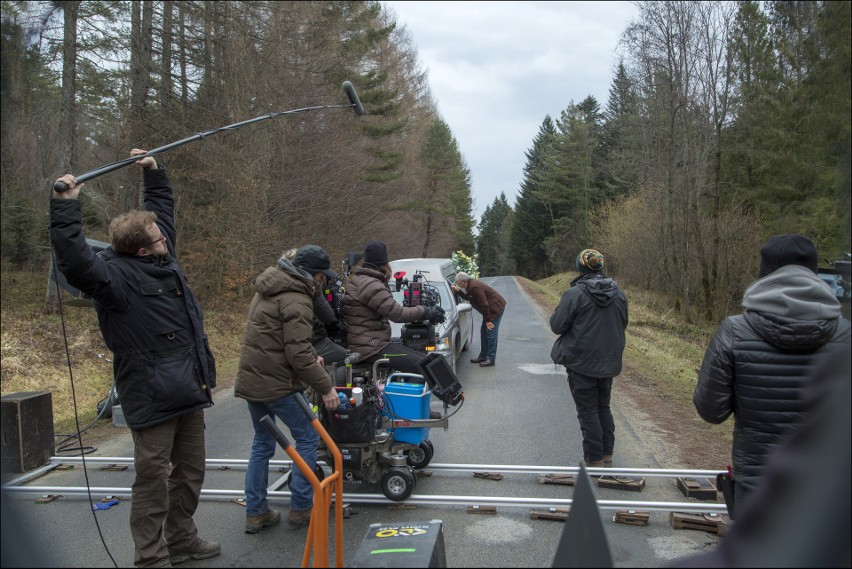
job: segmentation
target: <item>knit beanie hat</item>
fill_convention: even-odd
[[[576,267],[579,272],[583,274],[590,273],[588,272],[602,271],[604,267],[604,258],[601,253],[593,249],[585,249],[579,253],[576,259]]]
[[[797,234],[773,235],[761,249],[761,259],[758,279],[762,278],[774,272],[784,266],[793,264],[803,266],[810,269],[816,274],[818,270],[818,258],[814,243],[807,237]]]
[[[387,264],[389,260],[385,243],[378,240],[372,240],[365,245],[363,261],[362,262],[379,266]]]

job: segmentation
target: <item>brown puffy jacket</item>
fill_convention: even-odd
[[[359,353],[364,359],[376,354],[391,340],[391,330],[390,321],[401,323],[421,320],[425,310],[423,306],[411,307],[403,307],[394,299],[383,274],[378,270],[361,266],[353,271],[344,295],[344,314],[348,327],[348,350]]]
[[[269,402],[310,387],[320,394],[327,394],[332,387],[332,382],[325,369],[317,364],[317,354],[310,341],[313,331],[313,298],[316,291],[314,282],[306,273],[302,274],[289,261],[283,260],[276,266],[270,267],[258,276],[255,282],[256,293],[249,307],[248,319],[235,386],[234,395],[253,402]]]

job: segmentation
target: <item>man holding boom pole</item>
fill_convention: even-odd
[[[212,405],[211,389],[216,385],[215,362],[204,331],[202,310],[174,256],[176,240],[173,192],[164,168],[150,155],[137,161],[144,174],[144,210],[132,210],[113,219],[110,224],[111,247],[96,255],[87,245],[82,230],[82,213],[78,196],[83,184],[78,185],[74,176],[67,174],[58,179],[53,188],[69,188],[65,191],[54,191],[50,206],[50,232],[58,267],[69,283],[93,299],[103,337],[113,354],[115,384],[122,409],[133,438],[136,477],[133,484],[130,527],[135,546],[135,567],[164,567],[195,559],[206,559],[220,554],[220,543],[200,539],[193,517],[197,507],[205,473],[204,409]],[[130,156],[143,156],[147,151],[134,149]]]

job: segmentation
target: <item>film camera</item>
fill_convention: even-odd
[[[425,281],[423,274],[418,271],[412,277],[411,281],[405,278],[405,273],[401,271],[394,274],[394,279],[396,283],[396,291],[403,291],[403,306],[408,307],[422,306],[435,308],[440,311],[441,297],[437,288]],[[432,321],[427,320],[407,323],[403,326],[400,338],[403,344],[417,350],[429,351],[434,350],[436,337],[435,325]]]
[[[343,297],[345,293],[343,282],[339,277],[335,279],[327,279],[323,291],[325,297],[332,309],[337,320],[336,325],[326,327],[329,339],[338,344],[346,346],[347,338],[347,326],[344,314],[343,303]]]

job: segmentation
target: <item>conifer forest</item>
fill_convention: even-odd
[[[482,275],[521,275],[534,280],[571,269],[578,250],[592,246],[606,253],[609,272],[624,282],[670,295],[673,307],[692,319],[714,321],[737,311],[743,290],[756,276],[760,245],[775,233],[802,233],[815,241],[820,257],[830,261],[850,250],[850,48],[852,3],[843,1],[637,2],[638,16],[622,31],[607,100],[568,100],[558,116],[543,115],[536,137],[528,143],[522,183],[512,203],[503,193],[474,220],[470,173],[452,128],[442,117],[410,33],[382,3],[370,1],[2,1],[2,263],[8,269],[49,272],[48,206],[52,181],[66,172],[78,174],[128,157],[131,148],[154,149],[205,131],[273,113],[322,106],[212,135],[160,155],[175,188],[180,257],[201,299],[249,297],[253,278],[286,249],[306,243],[322,244],[335,263],[370,239],[386,240],[393,257],[448,257],[457,250],[476,257]],[[109,219],[141,203],[141,176],[134,166],[91,179],[81,193],[87,236],[106,241]],[[358,118],[347,107],[342,82],[352,81],[366,112]]]

